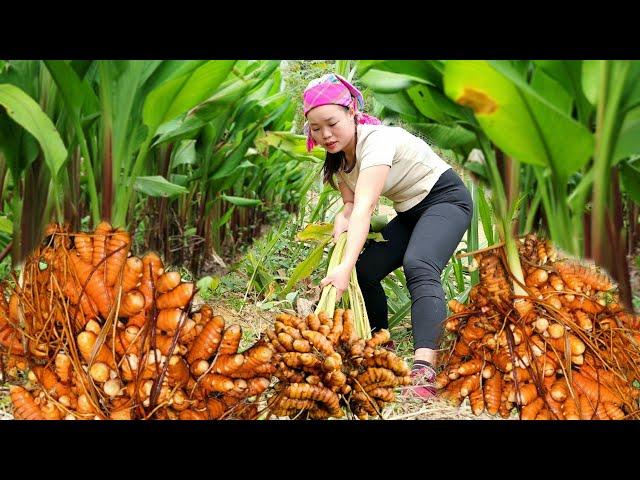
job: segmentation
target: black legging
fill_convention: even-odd
[[[388,328],[388,312],[386,295],[380,282],[390,273],[403,266],[412,301],[411,315],[414,343],[414,348],[427,348],[436,349],[442,328],[442,323],[446,316],[445,297],[441,282],[441,274],[470,224],[472,216],[472,200],[467,188],[454,170],[450,169],[443,173],[427,196],[421,202],[405,212],[400,212],[381,232],[387,242],[368,241],[356,264],[357,274],[372,329]]]

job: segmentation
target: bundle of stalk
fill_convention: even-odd
[[[525,275],[525,285],[520,285],[529,295],[514,295],[502,249],[486,249],[475,254],[480,270],[480,282],[471,289],[467,306],[451,299],[449,306],[453,313],[445,322],[445,329],[452,333],[453,344],[443,356],[444,369],[436,377],[442,396],[459,405],[468,395],[472,411],[477,415],[485,411],[507,418],[515,406],[521,419],[609,419],[638,418],[638,402],[640,390],[633,385],[639,379],[640,351],[640,317],[622,311],[615,287],[608,277],[596,268],[567,258],[560,260],[549,242],[530,234],[520,241],[519,254]]]
[[[362,419],[380,415],[385,403],[394,401],[395,396],[394,387],[410,384],[409,369],[405,362],[390,351],[381,347],[390,339],[388,330],[378,331],[367,341],[356,334],[351,310],[335,309],[332,319],[323,312],[311,314],[304,319],[284,313],[277,315],[274,328],[266,331],[266,343],[273,349],[276,366],[275,376],[280,380],[274,387],[275,392],[268,402],[270,412],[279,417],[322,419],[343,417],[345,412]]]
[[[239,326],[225,327],[224,320],[205,305],[197,312],[190,314],[194,283],[183,282],[178,272],[165,272],[161,259],[152,251],[141,258],[129,256],[130,238],[128,233],[102,222],[93,234],[69,233],[59,225],[48,228],[46,241],[27,260],[18,284],[8,303],[0,301],[0,326],[3,332],[12,330],[1,348],[10,366],[28,367],[29,388],[13,387],[11,392],[16,418],[115,419],[197,419],[256,416],[256,405],[251,401],[269,386],[271,350],[263,345],[255,345],[242,354],[237,352],[242,333]]]
[[[360,338],[371,339],[371,329],[363,297],[359,285],[356,272],[354,267],[351,273],[347,291],[347,301],[353,313],[353,320],[356,333]],[[315,312],[316,316],[322,312],[330,318],[333,316],[336,303],[339,299],[336,298],[336,288],[332,285],[327,285],[323,290]],[[347,236],[347,232],[343,232],[340,236],[330,257],[327,272],[331,273],[336,266],[340,264],[343,260],[346,248]]]

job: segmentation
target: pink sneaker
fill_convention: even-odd
[[[413,385],[405,388],[404,396],[408,398],[417,398],[424,401],[427,401],[437,396],[437,390],[435,386],[436,372],[432,367],[428,366],[417,367],[412,369],[411,374]]]

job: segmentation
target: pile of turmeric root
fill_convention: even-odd
[[[16,381],[10,390],[15,419],[189,419],[254,418],[257,414],[257,397],[268,388],[273,371],[272,350],[259,342],[239,354],[242,331],[238,325],[225,326],[225,320],[206,305],[191,313],[194,283],[183,282],[179,273],[165,271],[161,259],[153,252],[140,257],[129,255],[131,240],[128,233],[102,222],[92,234],[70,233],[55,224],[48,228],[46,241],[29,257],[8,303],[2,291],[0,297],[0,356],[3,378],[17,380],[21,371],[27,371],[26,383]]]
[[[243,332],[239,325],[229,325],[206,304],[193,311],[194,283],[183,281],[179,272],[167,271],[157,254],[150,252],[140,258],[131,254],[130,234],[103,222],[91,233],[74,233],[59,225],[48,226],[46,239],[27,260],[13,287],[0,291],[0,374],[9,383],[15,419],[254,419],[266,414],[297,419],[353,418],[364,419],[380,416],[387,402],[394,402],[397,388],[411,384],[408,365],[385,346],[390,333],[383,329],[365,341],[354,332],[353,311],[337,309],[330,318],[322,312],[301,318],[282,312],[254,344],[239,353]],[[458,405],[468,398],[473,412],[510,417],[515,410],[522,419],[626,419],[639,417],[640,318],[622,310],[610,279],[594,268],[558,258],[549,242],[528,234],[520,243],[520,260],[525,272],[524,295],[517,295],[501,249],[490,249],[476,253],[480,282],[471,289],[466,306],[454,300],[448,303],[453,313],[444,323],[450,347],[443,352],[437,383],[441,396]]]
[[[275,375],[279,380],[269,401],[270,412],[279,417],[320,419],[343,417],[345,411],[349,416],[364,419],[380,416],[385,403],[395,401],[395,387],[411,384],[409,368],[406,363],[393,352],[382,346],[390,340],[389,330],[381,330],[366,341],[355,334],[351,310],[336,309],[331,319],[323,312],[308,315],[305,320],[289,314],[277,315],[274,328],[266,331],[267,342],[274,351]]]
[[[452,299],[448,304],[453,314],[446,320],[445,328],[449,333],[450,346],[442,356],[441,363],[444,367],[437,377],[437,383],[441,396],[459,406],[467,396],[473,413],[479,416],[483,412],[508,418],[515,408],[520,419],[639,419],[640,317],[623,311],[610,279],[594,267],[568,260],[559,260],[551,244],[530,234],[520,241],[519,254],[525,276],[524,295],[515,295],[512,286],[514,280],[507,270],[502,248],[477,253],[475,257],[479,266],[480,282],[472,288],[466,306]]]
[[[10,392],[16,419],[166,419],[197,420],[230,418],[255,419],[264,411],[280,416],[323,418],[344,416],[344,409],[360,418],[379,415],[384,403],[394,399],[393,387],[409,383],[407,364],[379,345],[389,341],[389,332],[384,330],[366,342],[355,335],[351,311],[338,310],[331,320],[322,314],[302,320],[283,313],[276,318],[275,327],[242,353],[238,352],[243,333],[239,325],[225,325],[225,320],[205,304],[193,313],[194,283],[183,281],[179,272],[167,271],[158,255],[150,251],[141,258],[130,254],[131,240],[129,233],[102,221],[93,233],[72,233],[57,224],[48,227],[45,241],[28,259],[7,300],[0,291],[0,366],[3,379],[14,380]],[[270,388],[274,374],[277,379],[266,407],[262,395]]]

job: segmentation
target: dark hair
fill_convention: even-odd
[[[336,191],[338,188],[334,181],[334,176],[338,171],[342,170],[348,173],[355,167],[356,160],[354,157],[354,164],[352,168],[348,170],[347,160],[344,151],[333,153],[327,151],[323,168],[323,182],[326,183],[328,182]],[[355,133],[355,144],[357,147],[357,127]],[[357,125],[357,120],[354,116],[354,125]],[[349,111],[348,107],[343,107],[345,111]]]

